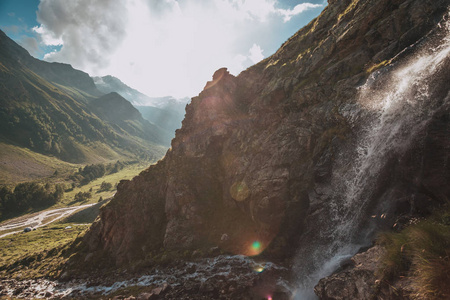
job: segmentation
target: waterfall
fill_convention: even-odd
[[[334,163],[331,184],[326,188],[317,187],[321,192],[316,196],[327,203],[327,208],[316,214],[311,221],[319,225],[314,234],[306,234],[305,241],[300,247],[296,260],[295,271],[299,279],[299,286],[295,294],[295,299],[316,299],[313,290],[319,279],[329,275],[337,268],[342,260],[352,257],[362,246],[370,244],[378,221],[384,217],[381,204],[372,202],[376,199],[374,188],[381,179],[380,176],[389,159],[400,157],[408,148],[436,111],[449,102],[448,89],[445,98],[436,98],[430,87],[434,80],[433,76],[443,68],[444,62],[450,58],[450,21],[440,25],[440,30],[417,47],[413,54],[392,65],[373,73],[359,89],[356,103],[341,106],[340,112],[349,122],[358,136],[352,150],[343,150]],[[366,221],[373,216],[372,222]]]

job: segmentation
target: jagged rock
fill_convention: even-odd
[[[266,255],[278,258],[292,257],[295,252],[310,258],[319,246],[327,245],[330,238],[324,234],[335,229],[329,222],[342,207],[329,207],[334,189],[342,189],[344,185],[332,186],[333,173],[338,168],[344,174],[351,172],[353,157],[346,157],[346,153],[356,153],[356,139],[365,121],[370,120],[370,104],[358,102],[358,89],[367,79],[371,71],[407,56],[411,45],[417,42],[435,27],[447,9],[447,1],[391,0],[332,1],[319,17],[294,35],[272,56],[235,77],[223,68],[216,72],[200,94],[187,106],[185,119],[164,159],[130,181],[122,181],[113,200],[102,209],[100,218],[85,236],[89,251],[108,254],[116,264],[122,264],[142,258],[151,251],[186,249],[208,249],[215,245],[232,253],[255,255],[264,250]],[[405,150],[389,153],[376,179],[371,184],[372,192],[363,195],[366,204],[358,206],[358,221],[353,229],[355,239],[360,239],[365,228],[390,228],[397,216],[415,209],[399,199],[419,199],[416,206],[421,208],[428,199],[415,197],[420,194],[429,195],[430,202],[439,203],[450,193],[450,175],[445,166],[448,159],[449,136],[448,125],[448,105],[443,105],[433,113]],[[353,269],[363,281],[354,280],[351,287],[344,287],[341,297],[351,297],[359,294],[368,295],[370,289],[364,282],[371,282],[370,272],[357,266]],[[442,74],[434,82],[429,92],[442,100],[448,91],[448,68],[443,68]],[[303,259],[302,268],[306,275],[315,266],[311,259]],[[339,288],[352,274],[334,278],[333,284]],[[184,288],[190,291],[198,291],[199,285],[186,280]],[[344,218],[353,218],[351,211]]]

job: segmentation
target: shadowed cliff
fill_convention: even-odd
[[[144,258],[149,252],[164,249],[194,249],[216,245],[229,252],[250,255],[263,254],[276,258],[291,258],[298,251],[307,255],[315,240],[325,239],[320,234],[331,225],[324,220],[334,208],[329,206],[334,170],[349,171],[351,158],[341,159],[344,154],[354,152],[359,132],[370,116],[355,120],[346,111],[353,107],[357,111],[364,109],[357,101],[358,89],[372,73],[398,61],[414,50],[414,45],[439,23],[447,9],[447,1],[428,2],[408,0],[354,1],[330,1],[320,16],[294,35],[273,55],[235,77],[224,68],[217,71],[201,93],[187,106],[185,119],[164,159],[132,180],[121,182],[113,200],[101,210],[100,218],[93,225],[85,238],[89,253],[108,254],[118,265]],[[414,137],[423,142],[412,144],[407,150],[393,154],[380,170],[380,177],[370,184],[375,187],[370,195],[363,195],[371,200],[363,207],[354,231],[358,232],[361,228],[390,226],[398,214],[413,212],[419,205],[438,205],[450,193],[445,183],[450,179],[446,162],[448,158],[448,105],[434,110],[429,123]],[[438,98],[448,93],[446,72],[436,79],[434,92]],[[373,221],[370,216],[379,212],[381,203],[387,206],[388,218]],[[306,270],[316,267],[306,262],[301,266]],[[418,200],[404,201],[405,197]],[[362,238],[355,233],[354,239]]]

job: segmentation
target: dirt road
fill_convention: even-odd
[[[89,207],[95,205],[95,203],[89,204],[78,206],[48,210],[27,215],[12,219],[5,222],[0,225],[0,238],[16,233],[23,231],[23,229],[27,227],[34,228],[38,228],[44,226],[68,216],[81,209]],[[8,231],[7,233],[3,233],[4,231]]]

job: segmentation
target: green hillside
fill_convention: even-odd
[[[13,181],[49,175],[59,168],[54,166],[60,164],[82,164],[118,160],[133,160],[137,159],[154,161],[162,157],[166,149],[156,127],[145,121],[137,110],[126,99],[105,95],[98,91],[89,75],[64,64],[43,62],[33,58],[22,48],[0,31],[0,154],[0,161],[18,162],[8,166],[0,166],[3,181]],[[21,168],[20,164],[39,161],[35,167],[39,172],[27,172],[28,168]],[[43,156],[51,158],[43,160]]]

